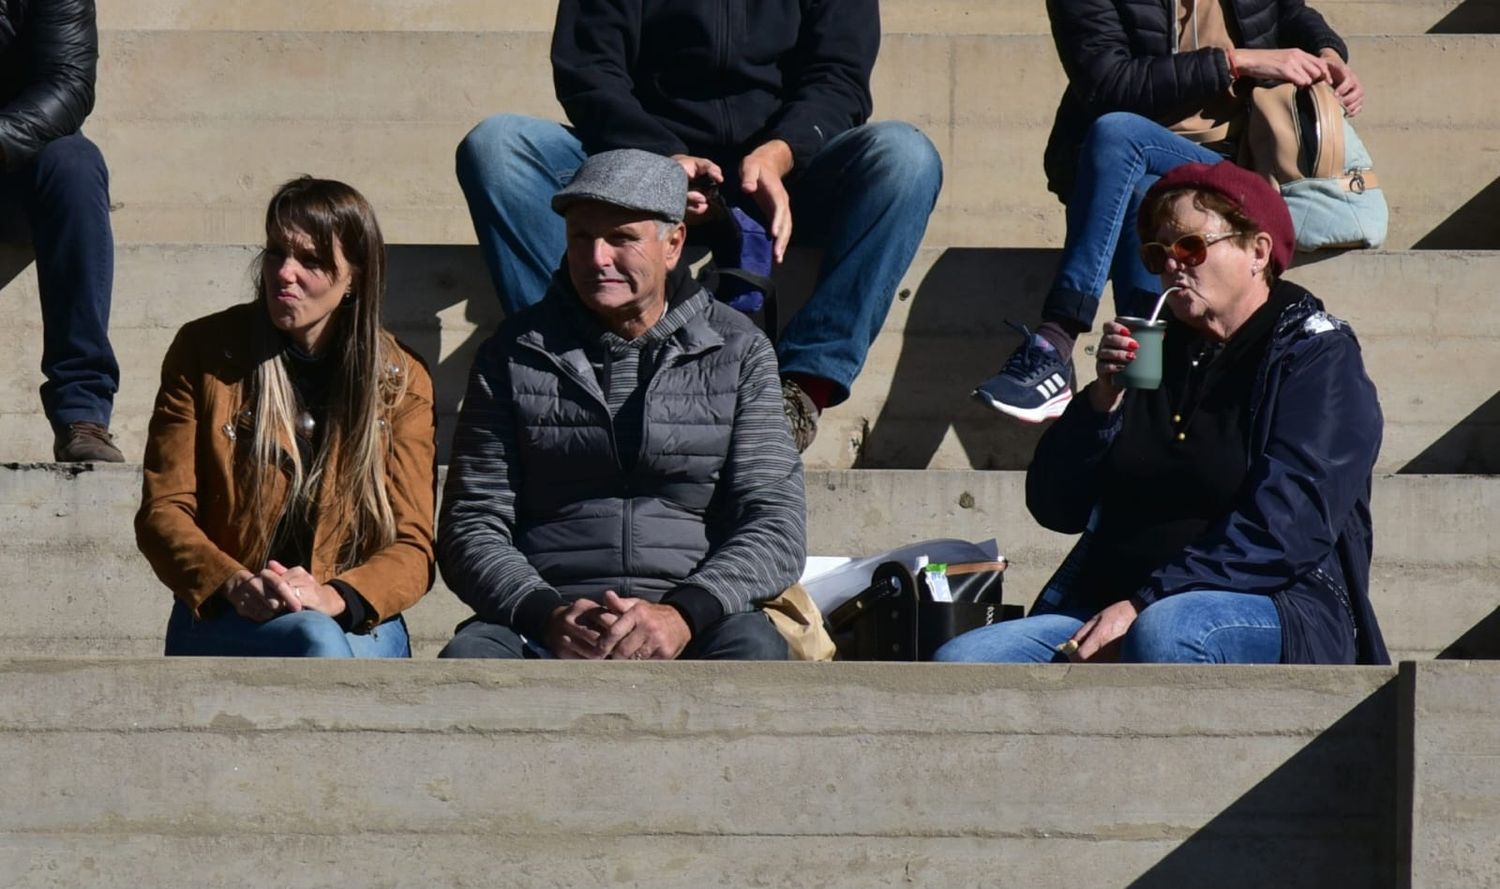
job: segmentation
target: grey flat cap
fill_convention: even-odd
[[[560,215],[565,214],[569,207],[580,201],[595,201],[641,212],[672,222],[681,222],[684,218],[688,185],[687,174],[677,162],[668,157],[637,149],[618,149],[588,157],[577,171],[572,181],[551,198],[551,208]]]

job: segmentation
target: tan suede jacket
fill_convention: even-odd
[[[235,477],[236,442],[248,434],[254,419],[247,411],[235,417],[239,388],[254,366],[247,334],[259,305],[245,304],[190,322],[182,328],[163,360],[161,385],[150,422],[145,456],[142,503],[135,519],[137,543],[158,577],[184,603],[200,614],[226,580],[242,568],[255,571],[261,567],[245,564],[254,529],[237,524],[239,509],[247,493],[237,488]],[[387,465],[387,488],[396,521],[396,540],[359,565],[336,576],[332,573],[343,541],[325,536],[325,522],[315,527],[312,564],[304,567],[322,583],[336,578],[353,586],[373,608],[363,630],[412,606],[430,588],[434,577],[435,417],[431,377],[419,359],[409,352],[407,392],[389,419],[390,450]],[[282,475],[262,502],[283,502],[291,479]],[[321,515],[329,493],[326,486],[319,496]],[[278,514],[259,517],[268,524],[279,520]]]

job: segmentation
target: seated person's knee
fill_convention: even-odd
[[[322,657],[351,656],[352,652],[344,631],[334,618],[309,608],[298,612],[283,615],[276,619],[280,624],[278,628],[286,634],[289,649],[302,651],[303,656]]]

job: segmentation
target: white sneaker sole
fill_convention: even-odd
[[[976,388],[972,394],[977,400],[998,411],[1027,423],[1037,424],[1061,416],[1073,397],[1072,390],[1064,389],[1055,396],[1036,408],[1021,408],[998,401],[982,390]]]

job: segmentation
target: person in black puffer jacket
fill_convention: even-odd
[[[44,327],[42,403],[54,432],[54,457],[61,461],[124,462],[107,431],[120,372],[107,335],[113,275],[113,243],[109,215],[108,175],[100,150],[78,131],[93,106],[98,43],[93,0],[8,0],[0,4],[0,193],[0,238],[34,244]]]
[[[1319,13],[1299,0],[1047,0],[1053,35],[1069,83],[1060,103],[1044,157],[1048,186],[1067,207],[1067,233],[1061,260],[1043,306],[1041,327],[1034,333],[1023,327],[1023,341],[1000,372],[974,390],[976,398],[1004,413],[1032,423],[1060,416],[1072,397],[1075,338],[1091,328],[1106,281],[1111,280],[1119,315],[1150,310],[1157,284],[1138,259],[1139,243],[1131,225],[1146,191],[1161,174],[1186,162],[1212,162],[1236,156],[1250,85],[1269,82],[1331,82],[1350,115],[1358,113],[1364,101],[1361,83],[1347,64],[1347,47]]]

